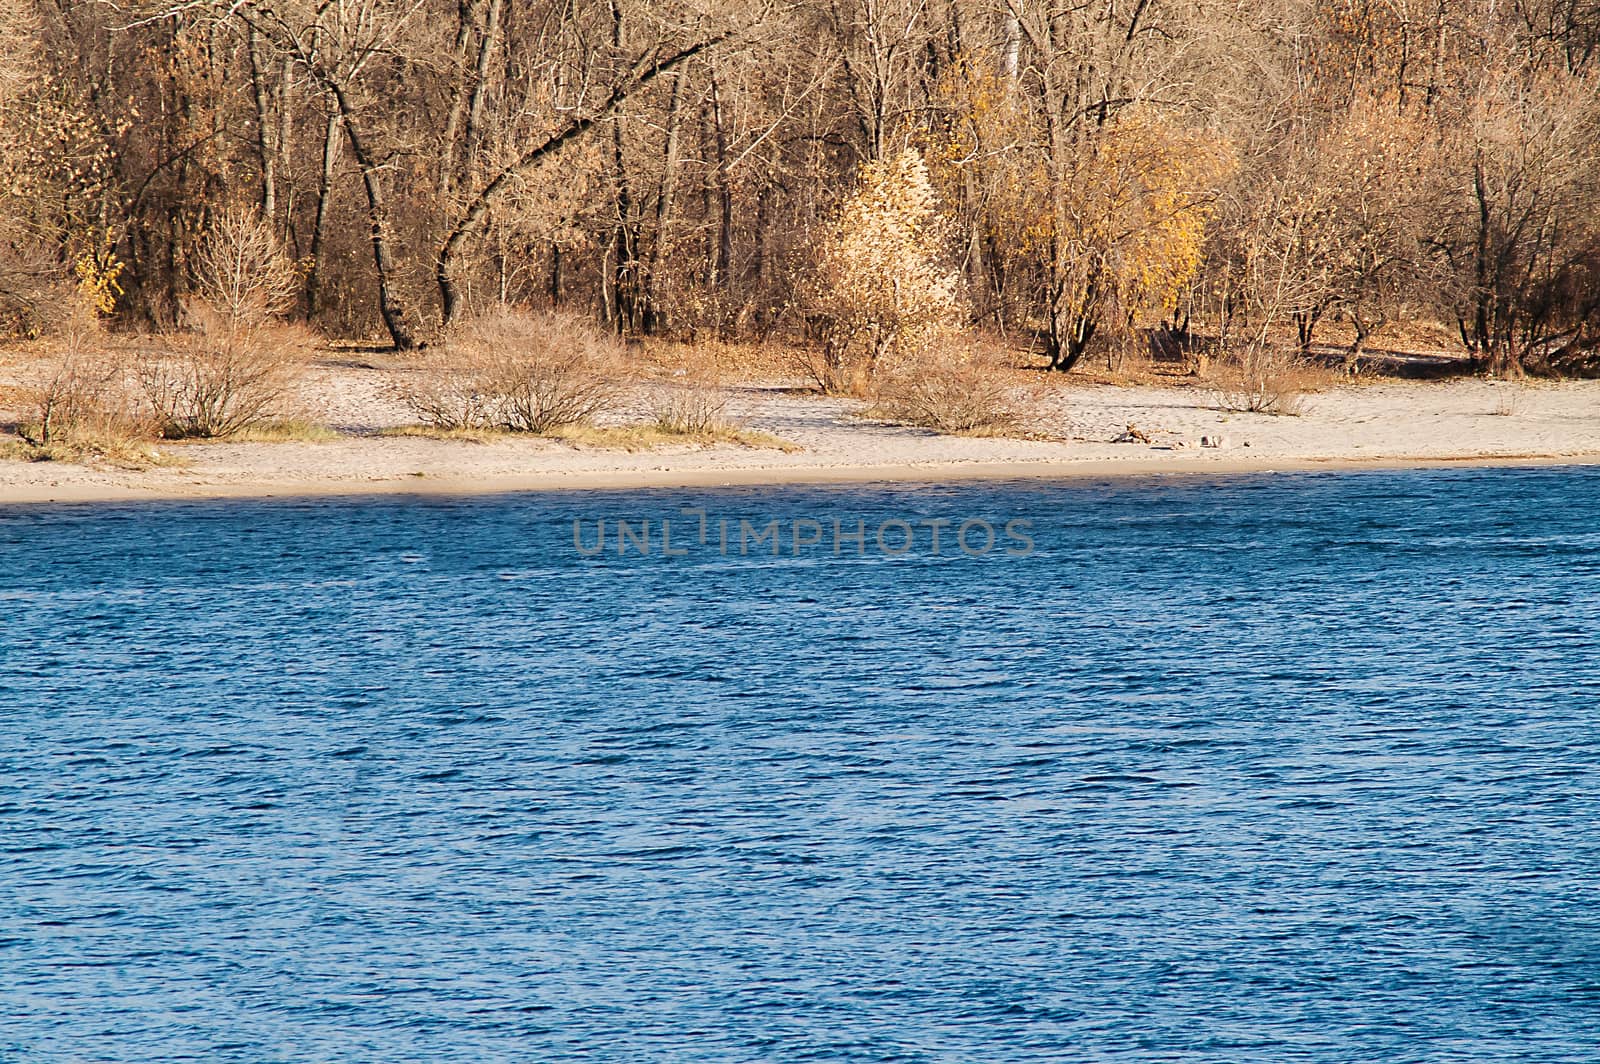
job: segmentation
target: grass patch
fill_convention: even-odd
[[[692,430],[666,427],[659,423],[603,427],[588,425],[567,426],[548,434],[548,438],[559,439],[575,446],[632,451],[642,451],[664,446],[688,444],[707,446],[727,443],[754,449],[774,449],[791,453],[802,449],[797,445],[774,435],[727,424],[720,424]]]
[[[9,461],[34,461],[33,453],[36,449],[31,445],[19,439],[0,439],[0,460]]]
[[[476,427],[441,427],[429,424],[409,424],[382,428],[376,435],[387,438],[417,438],[485,443],[515,437],[513,433],[499,429]]]
[[[574,425],[561,426],[542,434],[520,433],[497,429],[465,428],[440,428],[423,424],[398,426],[383,429],[379,435],[385,437],[420,438],[481,443],[520,438],[548,439],[566,443],[574,447],[633,452],[646,451],[670,445],[695,444],[707,446],[727,443],[754,449],[772,449],[790,453],[802,450],[799,445],[771,434],[730,425],[723,425],[695,431],[674,431],[652,423],[616,426]]]
[[[269,421],[241,429],[223,438],[228,442],[250,442],[267,443],[290,442],[329,442],[341,438],[340,434],[325,425],[290,419],[289,420]]]
[[[48,443],[37,444],[21,439],[0,440],[0,459],[27,462],[55,462],[81,464],[103,463],[130,470],[140,470],[159,467],[182,467],[189,463],[181,457],[160,451],[145,441],[113,436],[99,437],[76,432],[69,440],[54,440]]]

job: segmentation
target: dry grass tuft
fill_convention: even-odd
[[[599,427],[590,425],[568,426],[551,435],[575,446],[631,451],[646,451],[665,446],[689,444],[704,446],[731,444],[753,449],[771,449],[791,453],[803,449],[792,442],[770,434],[729,424],[710,427],[699,431],[669,431],[656,423]]]
[[[1496,387],[1493,407],[1489,413],[1494,416],[1511,417],[1520,415],[1524,409],[1528,391],[1525,386],[1518,384],[1503,384]]]
[[[58,462],[82,464],[103,463],[130,470],[139,470],[157,467],[181,467],[187,464],[184,459],[158,450],[146,441],[119,435],[103,436],[85,433],[47,444],[37,444],[24,439],[0,442],[0,458],[32,462]]]
[[[228,438],[233,441],[269,443],[290,442],[309,442],[314,443],[331,442],[341,438],[339,433],[325,425],[296,419],[284,419],[263,422],[241,430]]]
[[[693,444],[710,446],[721,443],[733,444],[754,449],[770,449],[792,452],[802,450],[798,445],[770,434],[730,425],[694,433],[665,431],[655,423],[602,426],[583,424],[563,426],[542,434],[544,438],[562,442],[574,447],[633,452],[647,451],[666,446]],[[500,429],[455,429],[420,424],[387,428],[380,434],[385,436],[485,443],[516,438],[519,434]]]
[[[422,423],[420,424],[392,426],[380,429],[377,434],[382,437],[401,438],[417,438],[485,443],[501,439],[510,438],[511,434],[502,429],[486,428],[441,427],[434,424]]]

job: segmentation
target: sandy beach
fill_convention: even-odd
[[[397,395],[395,371],[368,363],[329,361],[317,365],[305,382],[299,412],[339,434],[326,442],[161,444],[160,450],[174,465],[142,469],[49,462],[0,461],[0,503],[403,493],[448,493],[718,485],[1218,473],[1447,464],[1574,464],[1600,461],[1600,382],[1524,383],[1467,379],[1444,382],[1386,380],[1338,385],[1306,397],[1299,417],[1225,411],[1214,392],[1197,383],[1117,385],[1050,380],[1030,396],[1029,438],[947,436],[872,420],[861,403],[802,393],[786,383],[735,384],[728,414],[740,425],[785,440],[793,449],[679,445],[629,452],[537,438],[496,438],[481,442],[381,434],[416,420]],[[1114,442],[1132,425],[1150,442]]]

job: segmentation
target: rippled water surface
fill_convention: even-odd
[[[1492,470],[1129,482],[574,494],[509,498],[0,508],[0,1061],[218,1061],[861,1060],[1547,1061],[1600,1059],[1600,471]],[[672,520],[676,555],[575,551],[572,520],[591,549],[597,522]],[[1005,538],[980,558],[951,547],[960,522],[1030,520],[1034,553]],[[779,556],[718,541],[739,519],[780,522]],[[918,538],[902,557],[880,552],[874,530],[902,519]],[[833,546],[833,520],[868,537]],[[935,556],[929,519],[951,519]]]

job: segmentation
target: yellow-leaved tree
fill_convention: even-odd
[[[806,318],[822,350],[809,367],[819,386],[830,392],[863,390],[886,364],[915,357],[959,324],[961,303],[956,273],[946,265],[947,231],[925,163],[918,151],[909,148],[893,157],[863,165],[858,190],[845,202],[818,248],[815,272],[807,294]]]
[[[948,122],[932,145],[940,187],[959,204],[969,263],[986,260],[995,290],[989,294],[998,323],[1022,325],[1042,336],[1052,369],[1071,369],[1095,341],[1111,334],[1108,352],[1124,350],[1136,326],[1155,323],[1170,314],[1202,263],[1206,232],[1217,190],[1236,165],[1231,143],[1217,133],[1183,127],[1151,106],[1140,104],[1064,116],[1054,90],[1004,78],[978,65],[961,65],[940,84],[937,101]]]
[[[1064,243],[1069,251],[1062,278],[1066,305],[1073,321],[1072,335],[1088,342],[1099,328],[1112,330],[1112,356],[1126,349],[1136,327],[1170,317],[1200,266],[1217,187],[1234,166],[1229,146],[1208,134],[1179,129],[1147,113],[1132,110],[1097,138],[1069,197]]]

